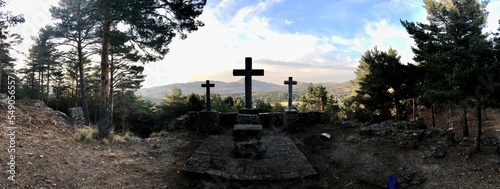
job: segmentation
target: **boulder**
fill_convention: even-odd
[[[343,128],[352,128],[356,127],[356,124],[352,122],[345,121],[341,121],[343,122],[340,122],[340,126]]]
[[[33,106],[40,108],[46,109],[45,108],[47,107],[43,101],[37,100],[35,102],[34,100]]]
[[[84,116],[82,107],[73,107],[68,109],[68,112],[71,118],[75,121],[82,121],[84,120]]]
[[[64,113],[60,111],[56,111],[57,117],[62,121],[67,124],[69,124],[69,120],[68,116]]]
[[[444,147],[440,146],[433,146],[431,149],[431,155],[435,158],[441,159],[445,157],[446,153],[446,149]]]

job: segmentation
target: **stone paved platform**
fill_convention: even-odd
[[[266,151],[262,158],[254,160],[250,159],[236,158],[232,158],[232,152],[234,148],[231,136],[221,135],[212,135],[207,138],[192,155],[187,161],[182,169],[185,172],[191,173],[206,174],[233,180],[278,180],[300,178],[318,174],[317,173],[307,159],[298,149],[289,137],[283,134],[279,133],[270,134],[266,132],[262,138],[262,144],[265,145]]]

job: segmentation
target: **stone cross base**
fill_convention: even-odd
[[[260,159],[264,155],[265,149],[261,142],[262,136],[262,125],[242,124],[235,124],[233,132],[234,150],[233,157],[238,158],[247,158]]]

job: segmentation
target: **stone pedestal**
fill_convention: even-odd
[[[205,132],[211,134],[220,134],[223,130],[220,126],[220,124],[219,113],[215,111],[201,111],[200,113],[199,111],[199,116],[200,120],[198,129],[196,130],[203,132]]]
[[[298,111],[291,110],[293,111],[285,111],[284,122],[284,129],[288,131],[296,131],[300,129],[299,119],[299,115]]]
[[[258,159],[262,158],[263,152],[264,154],[265,149],[261,142],[262,136],[262,125],[244,124],[235,124],[233,132],[234,150],[233,157],[238,158],[247,158]]]

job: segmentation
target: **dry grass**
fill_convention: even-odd
[[[113,142],[118,142],[123,143],[131,139],[133,135],[132,134],[131,132],[127,132],[122,135],[120,135],[112,133],[110,136],[110,140]]]
[[[77,130],[74,135],[74,139],[78,141],[82,141],[86,143],[89,143],[93,141],[98,138],[97,137],[98,132],[96,129],[88,127],[84,128],[82,128]]]
[[[42,138],[45,139],[49,139],[53,137],[52,131],[48,130],[43,130],[42,134]]]

